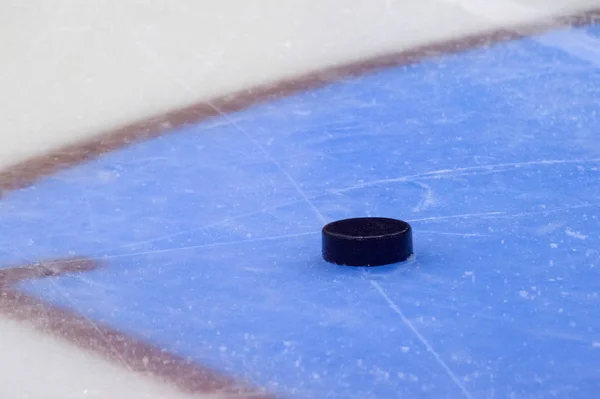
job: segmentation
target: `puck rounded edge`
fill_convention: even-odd
[[[339,265],[354,266],[381,266],[406,261],[413,253],[412,229],[409,223],[396,219],[381,217],[359,217],[334,221],[324,226],[322,230],[322,256],[325,261]]]

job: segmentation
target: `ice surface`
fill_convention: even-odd
[[[3,268],[46,257],[80,255],[104,259],[110,270],[22,284],[22,289],[211,366],[299,397],[318,392],[330,397],[393,392],[483,397],[531,394],[586,397],[596,386],[599,342],[596,326],[598,244],[597,195],[598,160],[595,80],[598,63],[597,31],[584,29],[543,35],[493,57],[478,51],[462,64],[455,58],[396,75],[397,71],[365,78],[376,91],[354,91],[349,84],[265,106],[181,131],[178,141],[152,141],[47,179],[30,189],[7,195],[1,204]],[[0,106],[5,112],[0,127],[0,168],[69,142],[181,106],[267,82],[439,40],[597,5],[594,1],[530,1],[508,2],[462,1],[244,2],[231,0],[210,5],[150,1],[87,5],[72,1],[0,4]],[[0,396],[13,398],[184,398],[182,393],[21,324],[0,320]],[[422,248],[410,265],[420,271],[374,271],[335,277],[314,258],[298,260],[318,247],[318,230],[324,219],[408,208]],[[381,346],[356,345],[361,322],[375,317],[375,330],[362,330],[378,343],[387,337],[389,358],[380,360]],[[405,138],[389,135],[392,127],[420,141],[410,148],[411,162],[397,159],[406,155]],[[493,103],[483,123],[474,110],[483,97]],[[395,121],[377,114],[390,112],[390,95],[402,104]],[[519,124],[506,131],[506,116],[516,110]],[[491,255],[500,253],[523,262],[504,264]],[[154,294],[165,289],[164,277],[175,290],[158,300]],[[456,252],[474,254],[459,265],[452,263]],[[54,219],[58,216],[77,223],[66,228]],[[396,140],[397,152],[386,150],[387,141]],[[172,183],[161,185],[157,178],[167,173]],[[464,99],[448,94],[463,87]],[[433,263],[456,267],[431,269]],[[424,102],[422,80],[430,97]],[[203,323],[226,324],[222,330]],[[281,267],[308,267],[301,272]],[[286,293],[302,293],[296,301]],[[272,321],[265,327],[256,320]]]

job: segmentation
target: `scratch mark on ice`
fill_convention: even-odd
[[[484,213],[460,214],[456,215],[442,216],[429,217],[425,218],[413,219],[407,220],[410,222],[426,221],[437,220],[443,220],[459,218],[473,218],[478,217],[493,216],[506,215],[506,212],[488,212]]]
[[[384,184],[402,182],[412,182],[416,179],[439,179],[456,177],[473,172],[504,172],[518,169],[524,167],[532,166],[553,165],[575,164],[582,163],[596,163],[600,162],[600,157],[593,159],[555,160],[545,160],[525,162],[493,164],[449,169],[443,169],[412,175],[370,181],[331,191],[335,193],[341,193],[361,188]]]
[[[306,232],[266,237],[254,239],[239,240],[195,245],[161,249],[113,255],[103,256],[96,258],[99,260],[111,259],[129,257],[143,255],[165,253],[173,252],[196,249],[212,247],[218,246],[239,244],[246,243],[251,243],[289,238],[299,237],[303,236],[314,235],[321,232],[312,231],[310,232]]]
[[[407,220],[410,222],[433,221],[438,220],[443,220],[461,218],[475,218],[477,217],[493,219],[507,219],[528,216],[543,215],[585,208],[591,208],[600,206],[599,204],[590,203],[592,204],[582,204],[553,209],[549,209],[533,212],[526,212],[510,214],[506,212],[502,212],[498,211],[494,212],[477,213],[430,217],[426,218],[412,219]]]
[[[504,219],[509,218],[513,218],[527,216],[543,215],[573,210],[577,209],[598,207],[600,204],[591,203],[585,204],[573,205],[565,207],[532,212],[525,212],[513,214],[506,214],[498,216],[493,216],[490,218],[502,218]]]
[[[233,127],[241,133],[257,148],[262,152],[267,159],[276,166],[300,195],[303,199],[311,208],[319,219],[322,224],[326,224],[327,220],[321,212],[317,208],[304,192],[298,183],[281,165],[276,159],[272,157],[268,151],[255,139],[226,113],[224,112],[218,107],[209,101],[205,101],[211,108],[225,119],[229,121]]]
[[[417,181],[412,181],[413,184],[417,185],[423,189],[423,196],[421,200],[417,206],[413,208],[413,212],[419,212],[425,210],[429,208],[435,204],[435,200],[434,196],[433,191],[430,186],[421,182]]]
[[[391,299],[383,289],[378,282],[370,279],[370,283],[385,300],[393,311],[401,318],[402,322],[406,325],[433,356],[437,362],[451,379],[467,399],[473,399],[473,397],[459,379],[425,338],[416,328],[404,314],[401,310]]]
[[[295,200],[275,205],[277,206],[266,207],[258,210],[229,217],[217,220],[213,222],[200,226],[196,228],[179,231],[169,234],[153,237],[146,240],[143,240],[127,243],[111,249],[108,251],[112,251],[155,243],[175,238],[187,234],[189,234],[204,230],[213,227],[223,225],[237,221],[245,218],[254,216],[274,210],[275,210],[302,202],[301,200]]]
[[[492,236],[487,234],[471,233],[453,233],[434,231],[422,230],[418,229],[419,233],[433,234],[446,235],[451,236],[472,237],[489,237]]]
[[[588,238],[588,235],[583,234],[579,232],[571,230],[572,229],[567,228],[565,231],[565,233],[569,236],[577,239],[584,240]]]

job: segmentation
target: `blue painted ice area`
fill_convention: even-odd
[[[39,259],[84,255],[105,260],[106,267],[90,273],[26,282],[22,289],[176,353],[293,398],[503,398],[596,397],[600,382],[600,72],[596,64],[552,47],[549,38],[544,46],[533,40],[522,40],[388,70],[261,105],[224,117],[216,118],[113,153],[48,178],[27,189],[12,193],[0,203],[0,258],[4,267]],[[370,269],[333,266],[320,259],[320,229],[325,221],[363,215],[389,216],[412,221],[416,258],[402,264]],[[551,39],[584,33],[599,41],[599,27],[552,33]]]

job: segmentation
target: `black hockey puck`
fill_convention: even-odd
[[[332,263],[351,266],[378,266],[400,262],[405,260],[413,254],[412,233],[411,225],[403,221],[389,218],[373,217],[364,217],[340,220],[325,225],[322,230],[322,255],[325,260]]]

